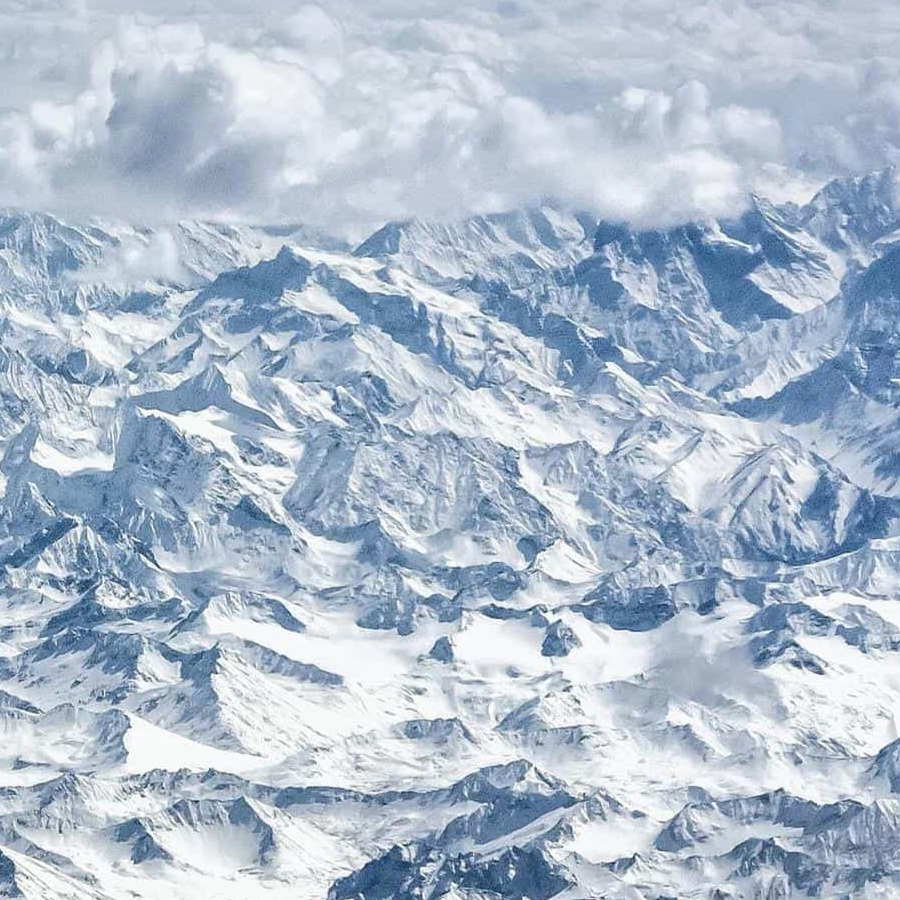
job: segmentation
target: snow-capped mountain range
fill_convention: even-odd
[[[309,229],[236,227],[199,223],[152,229],[4,211],[0,228],[0,895],[33,900],[155,898],[230,900],[585,900],[896,898],[900,882],[900,179],[889,170],[830,184],[804,207],[755,200],[740,218],[645,232],[546,207],[448,224],[392,222],[354,249]]]

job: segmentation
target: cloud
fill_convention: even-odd
[[[101,284],[116,287],[131,288],[154,282],[176,283],[185,281],[189,276],[182,263],[181,252],[175,237],[168,229],[162,228],[149,234],[137,233],[123,235],[118,244],[107,249],[98,265],[81,268],[70,276],[77,282],[87,284]]]
[[[261,22],[249,2],[196,3],[188,16],[174,2],[132,6],[44,2],[0,7],[0,55],[10,70],[7,107],[0,109],[0,202],[155,222],[187,217],[306,222],[336,232],[363,231],[389,218],[459,216],[550,200],[650,226],[738,211],[753,189],[795,191],[835,174],[870,169],[896,160],[900,152],[900,28],[887,2],[829,3],[824,0],[696,0],[678,5],[651,0],[467,2],[338,0],[320,5],[273,0]]]

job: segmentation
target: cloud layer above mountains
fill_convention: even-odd
[[[848,3],[822,0],[717,2],[484,0],[477,2],[335,0],[322,6],[242,0],[136,3],[0,0],[0,48],[5,82],[0,117],[0,203],[157,221],[187,216],[306,222],[339,231],[364,230],[390,217],[445,217],[504,209],[547,199],[648,226],[737,211],[749,190],[800,193],[831,175],[874,168],[895,161],[900,153],[900,22],[889,0]]]

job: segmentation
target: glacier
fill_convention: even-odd
[[[900,173],[889,169],[830,183],[804,206],[754,198],[736,218],[648,231],[549,206],[451,222],[393,221],[355,247],[301,225],[277,228],[186,222],[164,228],[2,210],[0,229],[0,895],[38,900],[210,897],[214,900],[743,900],[893,898],[900,891]]]

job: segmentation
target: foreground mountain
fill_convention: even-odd
[[[895,897],[900,889],[899,603],[900,559],[900,191],[894,170],[829,185],[804,208],[755,200],[739,219],[647,232],[546,208],[449,224],[391,223],[353,250],[313,232],[186,224],[154,230],[9,212],[0,221],[0,698],[0,894],[28,898],[323,898],[355,900],[661,898]]]

